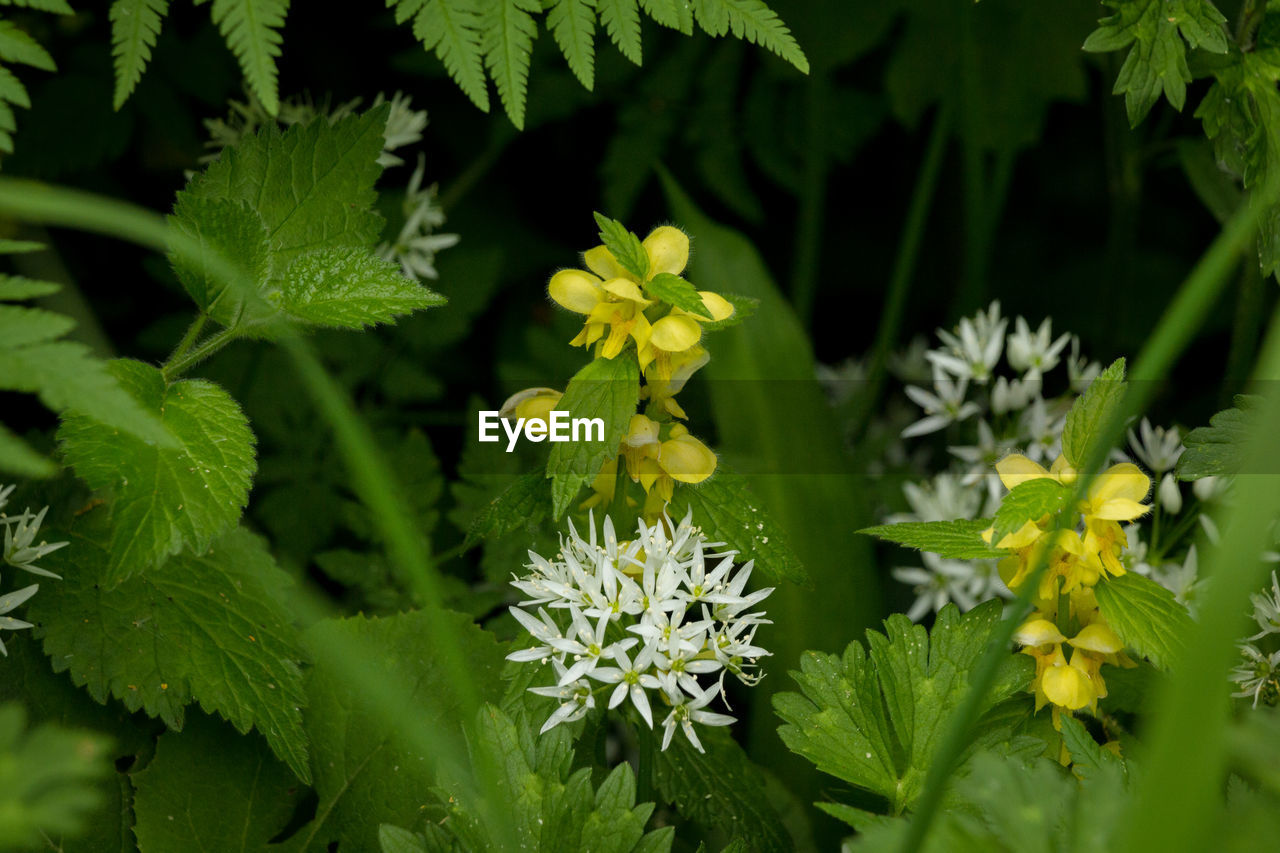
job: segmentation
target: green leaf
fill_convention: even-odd
[[[640,239],[620,222],[597,212],[593,214],[600,230],[599,235],[603,244],[623,268],[641,281],[645,280],[649,272],[649,257]]]
[[[1090,385],[1083,395],[1077,399],[1068,413],[1063,430],[1062,449],[1068,463],[1078,468],[1085,464],[1093,443],[1097,440],[1099,433],[1120,406],[1125,393],[1125,359],[1120,358],[1107,367]]]
[[[267,229],[272,274],[277,275],[297,258],[318,248],[369,247],[378,241],[384,220],[371,208],[378,198],[374,185],[383,168],[377,163],[385,141],[384,130],[390,107],[386,104],[359,114],[349,115],[331,124],[324,116],[281,132],[270,126],[224,151],[179,194],[179,203],[187,197],[243,202],[256,212]]]
[[[282,307],[291,317],[310,325],[343,328],[361,328],[380,323],[392,322],[395,318],[417,310],[445,304],[445,298],[403,275],[396,264],[377,257],[366,249],[324,249],[299,257],[285,270],[282,291]]]
[[[642,64],[642,56],[640,18],[636,0],[596,0],[600,18],[611,39],[625,57],[638,66]]]
[[[586,89],[591,90],[594,85],[594,33],[595,17],[592,0],[554,0],[547,14],[546,23],[573,73]]]
[[[644,283],[645,290],[653,297],[709,321],[712,319],[701,297],[692,284],[679,276],[668,273],[660,273]]]
[[[400,7],[420,6],[413,27],[414,34],[427,50],[434,50],[450,75],[477,107],[486,112],[489,108],[489,97],[483,69],[483,52],[480,31],[483,20],[471,0],[400,0]]]
[[[135,88],[149,60],[161,27],[161,22],[168,11],[169,0],[115,0],[110,9],[109,16],[112,28],[112,39],[116,81],[114,97],[114,109],[119,110]]]
[[[1187,48],[1200,49],[1219,54],[1227,54],[1228,44],[1224,26],[1226,19],[1209,0],[1103,0],[1103,4],[1116,10],[1116,14],[1099,21],[1099,27],[1084,41],[1083,50],[1093,52],[1109,52],[1133,45],[1124,62],[1112,93],[1125,95],[1130,126],[1137,126],[1163,93],[1171,105],[1180,111],[1185,101],[1185,88],[1192,78],[1186,59]]]
[[[441,681],[448,673],[429,641],[428,620],[444,620],[457,637],[466,659],[469,674],[483,699],[500,697],[503,651],[494,638],[462,614],[438,610],[409,612],[382,619],[361,617],[320,621],[307,632],[307,641],[316,658],[307,680],[306,729],[311,742],[314,783],[319,800],[315,819],[290,840],[288,850],[321,850],[335,841],[340,849],[376,850],[380,822],[417,829],[427,817],[423,810],[433,779],[434,756],[421,753],[401,732],[407,726],[419,726],[442,740],[458,740],[457,706],[443,704]],[[405,707],[387,708],[376,697],[353,691],[346,669],[320,650],[337,650],[365,656],[360,664],[375,673],[379,681],[405,692]],[[411,720],[400,716],[407,707],[419,712]]]
[[[274,117],[279,111],[276,60],[281,54],[281,33],[289,7],[289,0],[213,0],[211,16],[237,59],[249,85],[268,113]]]
[[[1235,407],[1217,413],[1211,417],[1209,426],[1193,429],[1183,439],[1185,450],[1178,460],[1175,471],[1179,479],[1188,481],[1210,476],[1232,475],[1238,473],[1243,463],[1246,445],[1257,426],[1256,410],[1261,403],[1262,397],[1238,394],[1234,399]]]
[[[721,36],[731,30],[735,37],[763,47],[792,65],[806,75],[809,71],[808,60],[786,26],[762,0],[693,0],[693,10],[699,25],[712,36]]]
[[[792,673],[803,694],[781,693],[774,697],[774,708],[787,723],[777,730],[788,748],[814,762],[820,770],[886,798],[894,815],[909,809],[921,793],[925,774],[933,761],[946,723],[968,693],[969,676],[1001,615],[1003,603],[993,599],[962,616],[953,604],[942,608],[931,633],[897,613],[885,621],[886,634],[868,630],[869,655],[857,641],[850,643],[842,656],[807,651],[801,660],[801,671]],[[1025,656],[1010,653],[982,706],[984,713],[1024,690],[1030,682],[1034,664]],[[966,755],[982,746],[1007,742],[1011,734],[1007,721],[982,726],[967,747]]]
[[[1063,507],[1067,505],[1074,493],[1074,489],[1051,478],[1045,477],[1022,482],[1004,496],[994,518],[992,541],[999,544],[1006,536],[1018,531],[1028,522],[1039,522],[1046,516],[1053,516]]]
[[[743,477],[721,470],[711,478],[698,485],[681,484],[676,490],[668,512],[675,518],[682,518],[688,510],[692,510],[694,524],[704,529],[711,539],[722,541],[738,552],[737,562],[755,561],[754,570],[769,578],[785,580],[800,585],[809,585],[810,579],[800,559],[793,550],[786,533],[759,504]]]
[[[157,416],[140,404],[122,386],[103,361],[93,357],[88,347],[78,342],[56,340],[75,325],[70,318],[39,309],[0,304],[0,390],[36,393],[46,406],[59,413],[79,413],[147,442],[170,448],[177,447],[177,442]]]
[[[378,837],[381,853],[431,853],[431,851],[442,849],[448,851],[451,847],[428,847],[425,839],[421,836],[390,824],[380,824]]]
[[[561,728],[536,737],[526,722],[518,725],[495,705],[483,706],[467,733],[474,764],[489,763],[498,769],[500,786],[511,795],[503,805],[502,816],[519,849],[534,851],[562,851],[585,850],[619,853],[643,849],[669,851],[672,839],[671,832],[656,831],[658,837],[645,841],[644,827],[653,809],[653,803],[635,804],[636,784],[630,765],[622,762],[593,791],[591,767],[583,767],[570,774],[573,753],[567,733]],[[476,851],[503,849],[491,825],[482,819],[470,793],[456,781],[442,786],[448,793],[450,817],[441,825],[461,840],[463,848]]]
[[[187,705],[196,700],[209,713],[219,713],[243,733],[257,727],[273,750],[304,782],[310,779],[300,707],[306,703],[298,663],[303,657],[296,632],[277,594],[292,582],[277,568],[261,539],[239,528],[220,538],[202,557],[183,553],[151,571],[107,589],[104,571],[108,556],[97,528],[69,530],[70,545],[47,558],[44,565],[64,576],[64,580],[44,586],[27,609],[56,671],[66,671],[100,703],[112,695],[133,712],[140,709],[181,731]]]
[[[497,88],[502,104],[514,126],[519,130],[524,130],[528,75],[533,42],[537,34],[537,25],[532,15],[541,12],[539,0],[487,0],[481,18],[482,44],[486,66]]]
[[[1112,766],[1123,770],[1125,764],[1120,757],[1098,744],[1079,720],[1072,716],[1063,714],[1059,718],[1063,740],[1071,757],[1074,772],[1082,777],[1092,773],[1105,766]]]
[[[141,850],[205,850],[223,853],[256,853],[267,849],[267,843],[286,827],[303,792],[290,770],[276,759],[255,736],[237,734],[226,725],[198,713],[189,718],[181,732],[169,731],[159,737],[154,757],[144,770],[134,774],[136,824],[134,830]]]
[[[181,255],[171,252],[169,257],[178,278],[197,306],[214,320],[226,327],[245,326],[268,321],[277,311],[262,296],[261,292],[226,281],[220,270],[223,264],[230,264],[242,278],[243,284],[260,286],[270,275],[270,247],[266,225],[247,202],[198,196],[184,190],[178,194],[173,215],[169,219],[170,226],[192,240],[199,252]]]
[[[0,274],[0,301],[17,301],[46,296],[61,290],[61,286],[52,282],[31,279],[20,276]]]
[[[475,518],[467,532],[467,542],[471,543],[503,535],[531,524],[539,524],[547,515],[551,505],[547,479],[543,471],[535,470],[519,477],[497,497],[486,505]]]
[[[100,802],[100,793],[94,786],[98,780],[108,777],[112,771],[108,758],[108,740],[92,733],[47,724],[27,730],[25,709],[19,704],[11,702],[0,705],[0,815],[0,847],[7,849],[40,845],[48,838],[63,833],[74,835],[84,831],[87,819]]]
[[[682,817],[728,836],[737,835],[751,838],[754,851],[787,851],[796,849],[794,840],[788,836],[778,810],[766,791],[766,780],[761,770],[723,728],[701,730],[699,737],[706,752],[699,752],[681,736],[676,737],[668,749],[654,753],[654,783],[666,801],[676,804]]]
[[[56,71],[56,65],[46,50],[27,33],[11,21],[0,19],[0,61],[26,65],[47,71]]]
[[[53,476],[59,470],[56,465],[32,449],[0,422],[0,470],[23,478],[41,478]]]
[[[221,387],[204,380],[183,380],[166,386],[161,371],[142,363],[123,359],[110,362],[110,370],[127,392],[147,410],[158,415],[180,446],[165,449],[123,433],[87,416],[67,416],[57,433],[67,461],[93,489],[112,489],[112,539],[108,572],[101,580],[110,584],[143,572],[186,547],[202,553],[215,538],[236,523],[246,503],[255,469],[254,436],[239,406]]]
[[[1176,601],[1173,593],[1151,579],[1129,572],[1118,577],[1109,577],[1095,587],[1095,593],[1102,616],[1127,647],[1148,658],[1160,669],[1167,669],[1181,652],[1185,638],[1191,635],[1193,627],[1190,615],[1184,605]]]
[[[640,6],[650,18],[661,25],[678,31],[687,36],[692,36],[694,21],[692,7],[684,0],[640,0]]]
[[[909,522],[865,528],[857,532],[918,550],[935,553],[945,558],[965,560],[976,559],[997,559],[1008,554],[1006,550],[994,548],[981,538],[982,532],[993,525],[992,519],[962,520],[931,522]]]
[[[633,350],[627,350],[612,359],[597,358],[587,364],[571,379],[557,409],[569,412],[569,418],[600,418],[604,421],[603,441],[560,442],[553,445],[547,461],[546,476],[552,480],[553,519],[560,519],[583,485],[593,479],[607,460],[616,456],[619,444],[626,433],[639,401],[639,369]]]

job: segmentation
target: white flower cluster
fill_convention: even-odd
[[[724,543],[708,542],[689,514],[677,527],[665,516],[652,526],[638,521],[636,539],[619,543],[611,519],[605,516],[599,541],[593,516],[585,540],[570,523],[568,537],[561,536],[561,550],[550,560],[530,551],[527,575],[512,582],[527,598],[510,611],[537,642],[508,656],[513,661],[552,663],[557,678],[554,685],[531,688],[533,693],[558,699],[560,704],[542,726],[543,733],[561,723],[581,718],[596,706],[596,694],[609,690],[608,709],[630,700],[650,729],[655,723],[648,692],[652,691],[669,710],[662,723],[664,751],[678,726],[695,748],[703,750],[693,725],[723,726],[735,722],[733,717],[706,709],[718,692],[723,697],[725,675],[731,673],[748,685],[758,682],[754,661],[771,653],[754,644],[756,629],[769,622],[762,611],[750,610],[774,590],[745,591],[754,561],[734,567],[735,551],[712,551]]]
[[[1240,688],[1233,696],[1243,698],[1252,697],[1254,708],[1261,700],[1272,706],[1280,702],[1280,649],[1269,653],[1260,648],[1257,643],[1264,641],[1269,637],[1280,636],[1280,581],[1273,571],[1270,590],[1250,596],[1253,606],[1253,618],[1260,630],[1240,645],[1244,661],[1231,671],[1230,678]]]
[[[48,508],[43,508],[39,513],[33,514],[28,509],[12,517],[3,511],[15,486],[0,486],[0,524],[4,529],[3,562],[9,566],[34,574],[56,579],[60,576],[34,565],[36,561],[68,544],[67,542],[48,543],[42,540],[36,545],[35,540]],[[37,583],[0,596],[0,630],[17,630],[32,627],[31,623],[6,615],[31,598],[40,589]],[[0,637],[0,654],[7,655],[7,648]]]

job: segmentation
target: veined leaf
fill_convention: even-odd
[[[115,0],[110,9],[109,16],[112,27],[112,39],[116,81],[114,97],[114,108],[119,110],[135,88],[149,60],[161,27],[161,21],[168,11],[169,0]]]
[[[120,432],[88,416],[67,416],[57,433],[65,455],[80,477],[95,489],[113,489],[109,571],[99,580],[111,584],[146,571],[186,547],[202,553],[215,538],[234,524],[246,504],[255,466],[254,437],[238,404],[220,387],[205,380],[183,380],[167,386],[160,371],[140,362],[116,359],[108,366],[123,388],[144,408],[158,416],[180,445],[165,449]]]
[[[1074,493],[1074,489],[1051,478],[1045,477],[1022,482],[1005,495],[994,517],[992,543],[1000,543],[1005,536],[1017,532],[1028,522],[1039,522],[1045,515],[1052,516],[1065,506]]]
[[[701,297],[692,284],[679,276],[668,273],[660,273],[644,283],[645,289],[654,297],[708,321],[712,320]]]
[[[786,26],[762,0],[693,0],[692,7],[699,25],[712,36],[721,36],[730,31],[738,38],[760,46],[775,54],[805,74],[810,70],[808,60]]]
[[[599,235],[602,242],[620,265],[643,282],[649,273],[649,258],[640,239],[621,223],[596,212],[594,216],[599,228]]]
[[[981,538],[982,532],[993,525],[991,519],[930,522],[909,522],[864,528],[858,532],[922,551],[927,551],[951,559],[996,559],[1009,554],[1006,550],[994,548]]]
[[[1148,658],[1159,668],[1167,669],[1181,650],[1184,639],[1192,633],[1193,626],[1187,609],[1176,601],[1172,592],[1149,578],[1129,572],[1118,577],[1109,577],[1095,587],[1095,593],[1102,616],[1127,647]]]
[[[170,226],[189,238],[199,249],[199,254],[169,254],[175,273],[197,306],[214,320],[227,327],[256,325],[269,322],[278,311],[262,297],[260,287],[270,276],[270,248],[265,223],[247,202],[193,195],[183,191],[178,194],[173,215],[169,219]],[[241,282],[228,282],[221,273],[224,264],[230,264],[241,277]]]
[[[582,486],[596,477],[605,461],[617,455],[619,444],[626,433],[639,401],[639,369],[633,350],[627,350],[612,359],[595,358],[581,369],[571,380],[558,406],[559,410],[568,411],[570,418],[603,419],[603,441],[560,442],[553,445],[547,461],[546,476],[552,480],[553,519],[560,519]]]
[[[535,470],[518,478],[501,494],[482,509],[467,531],[468,543],[502,535],[526,525],[539,523],[546,516],[551,504],[547,480],[543,471]]]
[[[1213,414],[1208,427],[1199,427],[1189,432],[1183,440],[1186,449],[1177,461],[1176,472],[1179,479],[1188,481],[1210,476],[1232,475],[1238,472],[1242,464],[1246,445],[1257,426],[1257,418],[1254,412],[1262,398],[1249,395],[1237,395],[1234,400],[1235,407]]]
[[[1085,393],[1075,401],[1067,416],[1063,430],[1062,449],[1068,463],[1077,468],[1085,464],[1093,442],[1097,440],[1100,431],[1120,405],[1125,393],[1125,359],[1120,358],[1107,367],[1089,386]]]
[[[269,114],[275,116],[279,109],[276,60],[281,54],[281,33],[289,7],[289,0],[213,0],[211,16],[237,59],[248,83]]]
[[[982,604],[962,616],[953,604],[942,608],[931,633],[897,613],[885,621],[886,634],[868,630],[869,653],[856,641],[849,644],[842,657],[809,651],[801,659],[801,671],[792,674],[804,694],[782,693],[774,697],[774,708],[787,723],[777,731],[790,749],[814,762],[820,770],[886,798],[894,815],[909,809],[921,793],[925,774],[933,761],[946,722],[965,697],[969,688],[968,675],[982,653],[1004,607],[998,599]],[[1027,688],[1035,667],[1027,657],[1010,653],[992,690],[983,699],[984,712]],[[967,755],[984,746],[1006,743],[1011,734],[1007,721],[983,727],[969,743]]]
[[[513,124],[519,130],[523,130],[527,92],[527,83],[532,46],[537,33],[537,25],[532,15],[541,12],[539,0],[485,0],[481,29],[485,64],[496,85],[502,104]]]
[[[445,304],[445,298],[403,275],[397,265],[377,257],[365,249],[324,249],[302,256],[292,263],[285,272],[282,290],[282,307],[292,317],[310,325],[344,328],[359,328],[392,321],[397,317],[417,310]]]
[[[158,568],[108,589],[106,542],[96,518],[88,529],[69,531],[71,544],[45,559],[44,565],[64,576],[61,582],[44,585],[27,609],[56,671],[69,670],[74,683],[84,686],[98,703],[115,696],[131,711],[142,709],[175,730],[183,729],[186,706],[196,700],[207,712],[220,714],[242,732],[257,727],[272,749],[304,781],[311,780],[300,708],[306,703],[298,664],[303,655],[295,628],[277,593],[292,582],[275,564],[261,539],[237,528],[221,538],[203,555],[180,554]]]

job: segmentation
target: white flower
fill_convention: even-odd
[[[965,318],[960,321],[954,334],[939,328],[937,335],[946,345],[945,349],[932,350],[925,353],[925,357],[935,368],[943,370],[960,379],[970,379],[983,385],[991,378],[993,369],[999,361],[1003,345],[1007,319],[1000,318],[1000,307],[998,301],[992,303],[988,312],[979,312],[973,319]]]
[[[1153,574],[1154,579],[1173,593],[1176,600],[1188,607],[1194,615],[1196,608],[1196,599],[1202,583],[1198,576],[1198,557],[1196,548],[1193,544],[1189,549],[1182,563],[1167,563]]]
[[[1265,590],[1261,593],[1251,595],[1251,602],[1253,606],[1253,618],[1261,630],[1256,634],[1247,639],[1252,640],[1257,640],[1269,634],[1280,634],[1280,582],[1277,578],[1276,572],[1272,572],[1271,578],[1272,582],[1270,594]]]
[[[831,406],[839,406],[849,401],[867,379],[866,367],[862,361],[847,357],[841,364],[833,366],[818,363],[815,367],[816,378],[826,393]]]
[[[1048,407],[1042,398],[1037,397],[1023,412],[1019,419],[1019,435],[1027,442],[1026,456],[1034,461],[1051,461],[1059,455],[1061,440],[1066,418],[1065,414],[1055,417],[1050,414]]]
[[[1162,507],[1170,514],[1175,515],[1181,511],[1183,504],[1182,496],[1178,482],[1171,472],[1164,475],[1158,488],[1158,497]]]
[[[672,709],[662,724],[664,729],[662,747],[664,752],[669,745],[677,724],[683,730],[690,743],[700,752],[705,752],[698,738],[693,726],[695,722],[711,726],[724,726],[735,722],[735,717],[702,710],[718,692],[714,683],[700,693],[687,698],[677,691],[674,695],[668,693],[668,698],[672,705]]]
[[[42,540],[37,544],[33,544],[48,509],[44,506],[38,514],[32,515],[28,510],[17,516],[11,517],[0,514],[0,523],[5,527],[3,556],[5,562],[14,567],[37,575],[59,579],[59,575],[36,566],[34,562],[67,545],[66,541],[51,543]]]
[[[726,672],[748,685],[757,683],[756,661],[770,652],[754,643],[757,628],[770,622],[755,608],[773,589],[746,590],[753,564],[734,566],[734,551],[716,551],[723,543],[709,542],[688,513],[678,526],[665,516],[651,527],[639,520],[635,540],[619,542],[610,518],[605,517],[599,542],[594,516],[589,516],[586,538],[571,523],[553,560],[530,551],[526,574],[511,583],[528,598],[510,612],[536,642],[508,654],[509,661],[553,663],[557,683],[532,689],[534,693],[562,701],[542,730],[585,716],[595,705],[590,680],[614,685],[607,707],[614,708],[629,699],[648,726],[654,725],[651,690],[673,708],[667,722],[681,725],[696,745],[692,724],[725,725],[733,718],[702,710],[716,692],[723,694]]]
[[[966,487],[961,479],[950,473],[941,473],[927,483],[904,483],[902,492],[913,512],[891,515],[888,520],[889,524],[906,521],[923,521],[927,522],[977,518],[982,505],[983,497],[982,491]]]
[[[1032,333],[1025,319],[1019,315],[1015,322],[1015,331],[1008,336],[1007,351],[1007,360],[1014,369],[1024,372],[1035,371],[1038,376],[1051,370],[1058,364],[1061,353],[1071,338],[1070,334],[1063,334],[1053,341],[1051,328],[1052,322],[1050,318],[1045,318],[1036,332]]]
[[[1029,404],[1039,391],[1040,386],[1038,382],[1016,379],[1010,380],[1002,376],[997,378],[992,388],[990,406],[993,413],[997,415],[1002,415],[1023,409]]]
[[[948,447],[948,452],[968,465],[968,469],[961,478],[961,483],[966,486],[973,486],[980,483],[985,484],[989,500],[999,498],[1004,490],[995,469],[996,463],[1011,452],[1012,448],[997,440],[992,429],[984,418],[977,421],[977,442],[973,445]],[[952,515],[948,518],[973,518],[977,515]],[[979,510],[975,506],[974,513]]]
[[[916,386],[907,386],[905,390],[908,397],[924,410],[926,417],[905,428],[900,435],[905,438],[928,434],[942,429],[952,423],[964,420],[981,411],[978,404],[966,400],[968,379],[953,380],[947,377],[935,366],[932,393]]]
[[[1152,426],[1145,416],[1139,424],[1139,430],[1136,435],[1132,428],[1128,430],[1128,440],[1135,454],[1153,473],[1160,474],[1173,469],[1184,450],[1179,432],[1175,426],[1167,429]]]
[[[911,585],[917,597],[907,612],[907,617],[916,622],[930,612],[936,612],[952,601],[964,612],[981,602],[997,595],[1008,596],[1007,590],[1000,592],[1004,587],[998,576],[988,565],[982,573],[977,570],[978,565],[987,561],[966,561],[946,559],[930,552],[921,552],[924,567],[900,567],[892,570],[892,576],[898,581]]]
[[[1226,477],[1210,476],[1195,480],[1192,485],[1193,492],[1196,498],[1202,502],[1209,502],[1221,497],[1229,490],[1231,480]]]
[[[390,101],[391,107],[384,132],[384,149],[378,160],[378,164],[386,168],[403,164],[403,160],[390,152],[396,149],[417,143],[422,139],[422,132],[429,121],[426,111],[413,110],[410,104],[410,97],[396,91]],[[376,107],[387,101],[385,96],[380,92],[372,106]]]
[[[377,249],[377,254],[384,259],[399,262],[403,275],[413,279],[438,278],[434,263],[436,253],[457,244],[459,237],[455,234],[437,234],[433,231],[444,224],[445,218],[443,211],[435,205],[436,185],[421,188],[425,172],[425,158],[421,154],[406,190],[402,210],[405,220],[395,241],[381,244]]]
[[[32,623],[5,615],[32,597],[40,589],[37,583],[0,596],[0,630],[18,630],[32,627]],[[0,639],[0,654],[7,656],[7,649],[1,636]]]
[[[1253,697],[1253,708],[1257,706],[1265,692],[1268,704],[1274,704],[1280,692],[1280,651],[1267,655],[1251,644],[1245,643],[1240,648],[1245,661],[1232,670],[1229,677],[1240,686],[1240,690],[1232,695],[1239,698]]]
[[[1067,360],[1067,364],[1070,387],[1073,393],[1082,394],[1087,389],[1102,371],[1101,364],[1089,361],[1080,355],[1080,342],[1077,336],[1071,335],[1071,352]]]

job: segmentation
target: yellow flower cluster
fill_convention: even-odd
[[[1015,641],[1037,662],[1033,688],[1037,710],[1051,703],[1055,728],[1059,726],[1059,714],[1087,708],[1095,711],[1098,699],[1107,697],[1107,687],[1100,670],[1103,664],[1134,666],[1123,650],[1123,643],[1100,615],[1093,587],[1107,575],[1118,576],[1125,572],[1119,556],[1128,543],[1120,523],[1134,521],[1151,509],[1143,502],[1152,486],[1149,478],[1133,463],[1120,463],[1109,468],[1095,479],[1078,508],[1083,520],[1083,533],[1074,529],[1048,530],[1049,517],[1026,522],[1022,528],[1003,537],[996,545],[1012,552],[999,563],[999,573],[1011,590],[1018,590],[1038,563],[1047,562],[1033,599],[1035,610],[1015,634]],[[1003,484],[1010,489],[1030,480],[1050,478],[1066,486],[1074,484],[1079,474],[1060,456],[1048,470],[1022,455],[1011,455],[996,465]],[[983,536],[990,543],[994,531],[989,529]],[[1071,647],[1070,659],[1064,652],[1064,644]]]
[[[643,512],[650,517],[658,515],[673,496],[675,482],[697,484],[711,476],[717,465],[716,455],[681,424],[663,424],[637,413],[632,419],[627,434],[622,441],[619,454],[604,465],[592,485],[594,494],[584,502],[583,507],[607,506],[612,502],[616,488],[619,458],[624,459],[626,472],[632,481],[641,485],[647,495]]]

